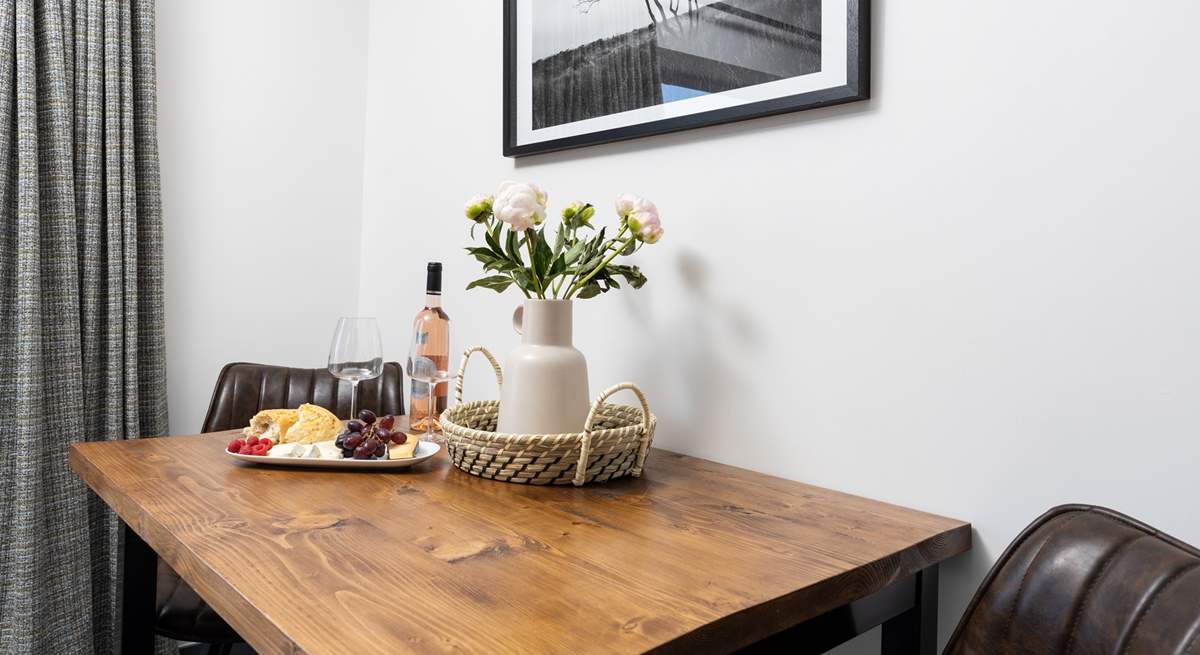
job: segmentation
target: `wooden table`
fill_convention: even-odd
[[[525,486],[476,478],[451,467],[444,453],[408,472],[384,473],[288,469],[239,464],[222,453],[233,433],[73,444],[70,466],[126,523],[124,622],[125,653],[151,652],[155,555],[164,559],[259,653],[597,653],[725,653],[740,650],[819,652],[881,623],[885,653],[935,653],[938,562],[971,548],[970,526],[963,522],[660,450],[651,450],[644,477],[582,488]]]

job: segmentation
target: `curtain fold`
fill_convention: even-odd
[[[656,27],[650,26],[616,36],[599,40],[537,60],[532,65],[532,115],[533,130],[640,108],[662,104],[662,90],[658,60]]]
[[[162,284],[162,242],[156,126],[154,0],[0,0],[0,363],[0,653],[116,653],[119,531],[113,514],[68,470],[68,444],[73,441],[130,438],[164,434],[167,425]]]

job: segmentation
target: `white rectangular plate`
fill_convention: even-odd
[[[304,458],[245,455],[225,451],[226,455],[246,463],[306,468],[369,469],[375,470],[407,468],[430,458],[439,452],[441,445],[428,441],[421,441],[415,450],[413,457],[393,460],[389,459],[373,460]]]

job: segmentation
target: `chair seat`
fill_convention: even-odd
[[[236,632],[215,612],[199,596],[170,566],[159,560],[157,574],[156,604],[157,610],[156,631],[166,637],[182,640],[210,643],[230,643],[242,641]]]

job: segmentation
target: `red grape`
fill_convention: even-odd
[[[358,417],[362,422],[369,425],[376,421],[376,414],[372,411],[368,409],[364,409],[359,412]]]
[[[365,439],[362,434],[354,433],[344,441],[344,448],[353,449],[359,447]]]
[[[394,424],[395,417],[391,415],[386,415],[378,419],[378,425],[383,428],[387,430],[391,430]]]

